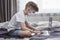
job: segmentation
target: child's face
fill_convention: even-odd
[[[27,10],[28,13],[35,13],[35,11],[32,7],[28,7]]]

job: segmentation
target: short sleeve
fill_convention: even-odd
[[[16,21],[19,22],[25,22],[25,18],[24,14],[19,12],[20,13],[17,13],[16,17]]]
[[[25,17],[25,21],[29,22],[28,21],[28,19],[26,15]]]

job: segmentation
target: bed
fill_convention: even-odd
[[[37,28],[36,29],[41,29],[42,30],[42,29],[48,28],[49,25],[49,22],[48,21],[41,21],[37,23],[36,22],[29,22],[31,26],[31,25]],[[0,35],[0,37],[2,39],[6,38],[6,39],[9,39],[10,40],[10,39],[13,39],[14,40],[15,39],[19,40],[20,39],[23,40],[23,39],[26,39],[29,40],[29,38],[23,38],[23,39],[20,38],[19,37],[13,37],[13,36],[6,35],[6,34]],[[60,27],[60,22],[59,21],[54,21],[52,22],[52,27]],[[2,28],[2,25],[3,27],[6,26],[9,22],[3,22],[3,23],[0,23],[0,28]],[[11,38],[9,39],[9,38]]]

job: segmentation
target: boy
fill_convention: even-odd
[[[31,1],[27,3],[25,9],[24,10],[17,13],[12,17],[8,25],[12,30],[9,31],[9,35],[15,36],[26,37],[30,37],[32,33],[40,33],[40,31],[39,31],[30,25],[29,24],[27,20],[26,14],[27,15],[31,15],[31,13],[34,13],[38,11],[38,7],[37,6],[34,2]]]

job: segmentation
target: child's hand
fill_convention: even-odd
[[[41,29],[35,28],[33,28],[37,31],[41,31]]]
[[[34,31],[35,34],[41,34],[41,31]]]

